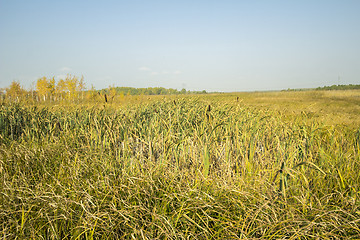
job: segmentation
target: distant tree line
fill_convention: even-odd
[[[117,95],[169,95],[190,94],[204,94],[208,93],[205,90],[201,91],[188,91],[184,88],[180,91],[176,89],[170,88],[169,89],[161,87],[153,87],[143,88],[123,87],[108,87],[110,88],[100,90],[102,93],[106,93],[110,94],[111,91],[115,91]]]
[[[316,90],[345,90],[360,89],[360,85],[357,85],[349,84],[347,85],[336,85],[320,87],[316,88]]]
[[[56,81],[54,77],[42,77],[37,80],[32,89],[28,90],[22,87],[18,81],[13,81],[9,87],[0,89],[0,99],[4,101],[15,101],[15,102],[32,100],[38,102],[70,101],[72,102],[86,99],[87,100],[95,100],[101,95],[107,95],[107,97],[113,98],[117,95],[123,97],[129,95],[164,95],[187,94],[191,93],[196,94],[200,93],[205,94],[206,90],[200,91],[188,91],[185,89],[179,90],[170,88],[168,89],[161,87],[137,88],[108,86],[110,87],[99,91],[92,86],[91,89],[86,89],[84,77],[79,78],[79,77],[68,74],[65,78]]]
[[[284,91],[300,91],[317,90],[347,90],[360,89],[360,85],[357,85],[350,84],[346,85],[337,85],[327,86],[315,88],[306,88],[292,89],[288,88],[287,90],[281,90]]]

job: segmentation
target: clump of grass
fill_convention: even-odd
[[[249,107],[237,101],[207,97],[202,98],[190,96],[180,99],[160,99],[152,102],[118,108],[109,104],[104,107],[75,107],[70,109],[59,107],[38,108],[21,105],[1,105],[0,113],[0,236],[4,238],[88,239],[175,239],[318,238],[359,238],[359,178],[357,172],[360,162],[359,129],[326,125],[308,115],[299,115],[289,120],[281,112]]]

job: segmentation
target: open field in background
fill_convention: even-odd
[[[140,104],[158,101],[167,101],[185,98],[195,98],[209,103],[221,101],[231,104],[237,102],[241,105],[261,110],[266,110],[277,111],[290,118],[298,115],[305,114],[310,116],[315,119],[330,125],[341,124],[354,127],[360,126],[360,90],[347,90],[325,91],[292,91],[258,92],[222,93],[205,94],[203,95],[196,94],[190,95],[152,95],[116,96],[113,98],[109,98],[109,102],[105,105],[109,108],[113,108],[133,106]],[[92,100],[88,100],[81,102],[80,106],[95,107],[100,108],[104,106],[104,96],[102,95]],[[53,108],[65,106],[61,103],[41,102],[32,102],[26,105],[46,106]],[[70,102],[66,102],[66,106],[79,106],[79,103],[74,104]]]
[[[115,97],[105,104],[102,98],[92,102],[65,105],[54,103],[44,103],[40,105],[3,103],[0,109],[0,238],[69,239],[253,239],[257,238],[276,239],[360,239],[360,176],[358,172],[360,165],[360,90],[338,91],[268,92],[170,96],[135,96]]]
[[[288,92],[276,92],[254,93],[245,94],[242,97],[245,104],[260,108],[265,108],[280,111],[290,115],[307,114],[318,120],[330,125],[341,124],[352,126],[356,128],[360,126],[360,90],[350,90],[346,91],[310,91]]]

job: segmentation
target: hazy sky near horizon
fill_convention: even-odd
[[[258,0],[247,1],[233,0],[184,0],[180,1],[148,0],[91,1],[79,0],[48,1],[42,0],[0,0],[0,88],[7,87],[14,79],[28,89],[41,76],[61,78],[69,74],[84,76],[87,87],[93,85],[98,89],[105,88],[111,85],[137,87],[160,87],[195,90],[220,91],[244,91],[315,87],[336,84],[360,84],[360,0],[304,0],[300,1]]]

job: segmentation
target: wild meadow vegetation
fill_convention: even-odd
[[[5,239],[254,239],[360,239],[360,90],[331,92],[324,91],[282,92],[160,96],[116,96],[105,104],[103,98],[74,103],[48,102],[14,103],[3,101],[0,108],[0,238]]]

